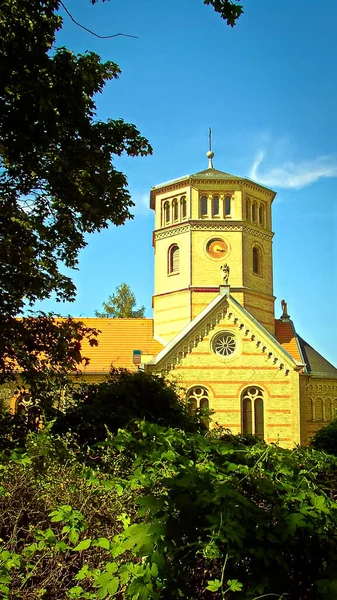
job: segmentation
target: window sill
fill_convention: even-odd
[[[180,273],[179,271],[175,271],[175,272],[168,273],[167,276],[169,277],[177,275],[181,274]]]

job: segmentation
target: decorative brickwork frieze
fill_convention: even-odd
[[[208,231],[231,231],[247,233],[261,239],[267,240],[271,240],[274,234],[271,232],[259,230],[238,222],[234,222],[230,223],[225,220],[222,221],[206,220],[200,221],[190,221],[183,225],[172,226],[172,225],[154,232],[154,241],[170,237],[184,233],[191,230]]]

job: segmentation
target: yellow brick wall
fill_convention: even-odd
[[[154,296],[153,300],[154,316],[155,314],[154,325],[154,336],[167,343],[185,327],[191,321],[190,310],[190,292],[187,290],[184,291],[172,293],[168,295]]]
[[[246,291],[242,294],[243,296],[242,305],[251,313],[253,317],[267,329],[270,333],[275,334],[275,326],[274,303],[274,297],[254,292]],[[235,297],[234,292],[232,297]]]
[[[173,235],[156,240],[155,244],[154,295],[177,291],[188,287],[191,281],[190,260],[190,232],[179,233],[175,227],[167,231]],[[179,272],[170,274],[168,272],[168,257],[169,249],[173,244],[178,244],[179,248]]]
[[[192,307],[192,319],[196,317],[219,293],[219,288],[215,291],[208,291],[210,292],[202,291],[203,292],[197,291],[192,291],[192,299],[191,303]]]
[[[236,287],[242,285],[243,278],[242,275],[242,232],[236,231],[198,231],[192,231],[192,245],[191,249],[192,255],[192,286],[219,286],[223,280],[223,274],[219,267],[225,263],[229,264],[230,269],[230,275],[229,279],[230,285]],[[208,256],[206,249],[207,243],[212,239],[219,237],[224,239],[228,247],[228,251],[223,258],[218,259],[214,259]]]
[[[302,375],[300,377],[301,403],[301,444],[308,444],[314,433],[329,423],[337,414],[337,380],[327,378]]]
[[[201,385],[209,389],[210,407],[214,412],[212,419],[213,425],[218,424],[229,429],[235,434],[240,432],[242,427],[241,402],[241,395],[244,389],[250,386],[258,386],[263,390],[264,398],[264,421],[265,439],[268,443],[273,442],[279,442],[281,446],[291,448],[300,441],[300,429],[299,374],[292,368],[287,375],[277,365],[275,366],[261,350],[256,348],[256,344],[240,333],[237,326],[225,324],[218,324],[210,335],[206,336],[191,352],[187,354],[171,372],[170,377],[182,388],[186,391],[195,386]],[[224,329],[235,332],[239,341],[239,352],[231,358],[223,358],[214,354],[211,348],[213,335]]]

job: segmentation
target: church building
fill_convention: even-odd
[[[87,379],[98,379],[109,371],[110,366],[142,369],[163,375],[177,383],[192,410],[208,407],[213,411],[211,426],[221,425],[234,433],[243,432],[255,434],[269,443],[276,442],[291,449],[296,444],[306,444],[314,432],[333,418],[337,410],[337,369],[326,360],[298,335],[288,313],[286,302],[282,301],[281,316],[275,319],[273,284],[272,221],[272,204],[276,194],[271,190],[248,179],[228,174],[213,167],[213,151],[207,154],[209,163],[206,170],[157,185],[151,189],[150,204],[155,216],[155,227],[153,235],[154,267],[153,319],[83,319],[84,323],[101,329],[98,348],[84,348],[84,354],[90,357],[90,364],[82,370]]]

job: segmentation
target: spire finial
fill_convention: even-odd
[[[208,151],[206,156],[207,156],[209,162],[208,163],[208,168],[210,169],[214,169],[212,160],[214,156],[214,152],[212,150],[212,130],[210,126],[209,131],[209,151]]]

